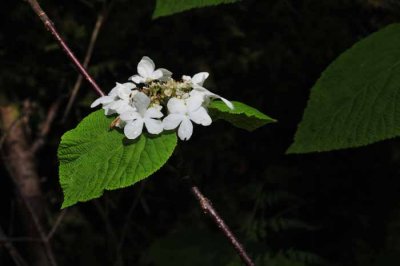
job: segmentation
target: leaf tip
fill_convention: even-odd
[[[62,210],[67,208],[70,207],[75,204],[75,203],[64,200],[64,201],[61,206],[60,209]]]

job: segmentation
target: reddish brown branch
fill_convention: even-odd
[[[200,191],[197,186],[191,186],[191,190],[194,195],[198,200],[202,209],[203,209],[204,213],[210,216],[233,246],[244,263],[248,266],[255,266],[254,262],[251,259],[240,242],[236,238],[224,221],[213,207],[210,202]]]
[[[84,67],[79,61],[67,45],[56,29],[53,23],[42,9],[39,4],[36,0],[25,0],[29,3],[33,10],[39,17],[44,24],[47,30],[51,33],[65,53],[76,67],[82,76],[90,83],[92,87],[99,95],[103,96],[104,92],[100,88],[95,81],[89,74]]]

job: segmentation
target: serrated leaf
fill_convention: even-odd
[[[121,188],[132,185],[152,174],[165,164],[174,151],[177,141],[175,132],[165,133],[155,136],[151,136],[146,134],[142,134],[139,139],[132,141],[126,139],[123,134],[115,129],[110,131],[109,127],[114,118],[105,116],[101,109],[89,115],[74,129],[64,134],[62,138],[58,151],[58,155],[60,163],[59,170],[60,181],[64,194],[64,201],[62,208],[70,206],[80,201],[87,201],[101,196],[104,190],[111,190]]]
[[[229,122],[237,127],[250,131],[254,131],[256,129],[269,123],[276,122],[276,120],[269,117],[256,109],[245,104],[237,101],[232,101],[235,108],[232,110],[229,108],[221,101],[216,100],[211,103],[208,108],[210,112],[214,119],[221,119],[225,120]]]
[[[375,142],[394,137],[400,136],[400,24],[393,24],[373,34],[357,43],[351,48],[338,57],[324,72],[312,89],[310,98],[302,120],[296,133],[294,142],[288,150],[288,153],[303,153],[319,151],[327,151],[346,148],[363,146]]]
[[[153,14],[153,18],[157,18],[159,17],[171,15],[177,13],[191,9],[196,8],[211,6],[236,2],[241,0],[156,0],[156,7]]]

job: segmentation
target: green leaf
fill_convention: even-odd
[[[295,141],[288,150],[288,153],[303,153],[319,151],[327,151],[345,148],[356,147],[395,137],[400,135],[400,24],[393,24],[373,34],[357,43],[351,48],[338,57],[324,72],[312,89],[310,98],[302,120],[295,136]]]
[[[232,3],[240,0],[156,0],[156,7],[153,14],[153,18],[157,18],[162,16],[166,16],[185,11],[190,9],[216,5],[223,4]]]
[[[62,138],[58,151],[58,155],[60,163],[59,170],[60,181],[64,194],[64,201],[62,208],[68,207],[80,201],[87,201],[101,196],[104,190],[109,190],[121,188],[132,185],[152,174],[165,164],[174,151],[177,141],[175,132],[165,133],[155,136],[151,136],[146,134],[142,134],[139,139],[132,141],[126,139],[122,133],[115,129],[110,130],[109,127],[114,118],[106,117],[101,109],[89,115],[74,129],[64,134]]]
[[[229,122],[237,127],[250,131],[254,130],[269,123],[275,122],[277,121],[262,113],[256,109],[249,106],[240,102],[232,101],[235,108],[232,110],[229,108],[221,101],[216,100],[211,103],[208,108],[211,114],[214,119],[221,119],[225,120]]]

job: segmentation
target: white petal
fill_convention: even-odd
[[[124,128],[124,132],[125,136],[129,139],[134,139],[138,137],[142,132],[143,128],[143,124],[144,124],[142,119],[137,119],[126,124],[126,125]]]
[[[127,100],[129,100],[129,96],[131,92],[131,88],[128,86],[123,85],[125,84],[118,84],[117,89],[117,96],[122,99]],[[132,84],[131,82],[130,84]]]
[[[168,116],[164,118],[163,123],[163,125],[164,129],[169,130],[175,129],[182,121],[185,117],[184,115],[180,114],[169,114]]]
[[[134,97],[133,99],[133,103],[134,105],[141,114],[144,115],[149,105],[151,100],[150,99],[147,95],[142,92],[138,92]]]
[[[167,107],[170,113],[174,113],[181,114],[185,113],[187,110],[187,106],[186,108],[185,102],[184,100],[175,98],[172,98],[168,101],[167,106]]]
[[[96,99],[90,106],[90,108],[93,108],[99,105],[100,104],[108,104],[114,101],[114,97],[108,96],[103,96],[101,97]]]
[[[233,102],[231,102],[226,99],[222,97],[219,98],[232,110],[234,109],[234,105],[231,103]]]
[[[203,125],[204,126],[208,126],[212,123],[212,119],[211,118],[204,107],[200,107],[200,108],[193,112],[190,112],[189,115],[190,118],[194,123]]]
[[[163,117],[163,113],[160,110],[160,108],[150,107],[152,108],[148,108],[145,113],[144,117],[147,118],[159,118]]]
[[[147,56],[143,56],[137,67],[138,74],[144,78],[151,78],[152,73],[154,72],[155,66],[154,62],[148,57]]]
[[[98,98],[93,102],[92,103],[90,106],[90,108],[93,108],[99,105],[104,100],[101,98],[106,97],[108,96],[103,96],[99,98]]]
[[[117,113],[121,114],[127,112],[132,111],[136,111],[136,108],[132,107],[129,103],[124,101],[124,102],[121,103],[118,108],[115,109]]]
[[[116,86],[112,88],[108,95],[111,96],[116,97],[117,96],[118,84],[120,84],[116,82]]]
[[[192,83],[195,84],[202,86],[205,80],[208,78],[209,74],[208,72],[202,72],[195,74],[191,79]]]
[[[123,84],[116,82],[116,85],[109,93],[110,96],[118,96],[118,93],[122,91],[125,91],[130,90],[136,87],[136,85],[130,82],[124,83]]]
[[[117,100],[115,101],[114,101],[107,105],[108,108],[115,110],[119,108],[119,107],[125,103],[126,104],[127,102],[123,100]]]
[[[120,119],[123,121],[128,121],[140,119],[142,118],[140,114],[137,112],[132,111],[128,111],[128,112],[121,113],[120,115]]]
[[[144,83],[146,81],[145,78],[142,77],[138,75],[133,75],[135,76],[132,76],[128,79],[130,80],[134,81],[133,82],[137,84]]]
[[[204,88],[199,86],[200,87],[196,87],[192,92],[191,90],[191,95],[196,95],[201,93],[206,97],[217,98],[222,100],[229,108],[233,110],[234,108],[233,104],[228,100]]]
[[[126,88],[130,89],[131,90],[137,87],[136,86],[135,84],[130,82],[126,82],[126,83],[121,84]]]
[[[163,107],[159,104],[154,104],[153,103],[152,108],[154,108],[159,111],[161,111]]]
[[[161,78],[160,79],[161,81],[165,81],[169,79],[172,75],[172,74],[173,73],[168,70],[164,68],[159,68],[158,70],[162,71],[162,75],[163,74]]]
[[[189,112],[191,112],[197,110],[202,104],[204,100],[204,98],[200,95],[195,95],[191,96],[187,99],[186,100],[187,108]]]
[[[153,80],[158,80],[162,78],[163,76],[163,72],[159,69],[155,70],[157,71],[152,72],[150,76],[147,78],[149,78]]]
[[[191,77],[186,75],[183,75],[182,78],[183,81],[187,82],[191,81]]]
[[[192,96],[199,96],[203,98],[204,99],[206,95],[207,94],[203,91],[194,89],[195,90],[190,91],[189,95]]]
[[[195,84],[193,85],[192,86],[195,91],[197,91],[201,92],[207,95],[212,94],[214,94],[205,88],[199,85]]]
[[[181,140],[188,140],[191,136],[193,132],[193,125],[190,120],[190,119],[185,116],[181,123],[179,128],[178,131],[178,135]]]
[[[213,98],[221,99],[228,107],[229,108],[233,110],[234,108],[233,104],[228,100],[222,97],[221,96],[208,91],[208,93],[206,93],[206,96]]]
[[[163,130],[163,125],[161,120],[158,120],[149,118],[144,120],[146,127],[147,131],[152,134],[158,134],[162,132]]]

